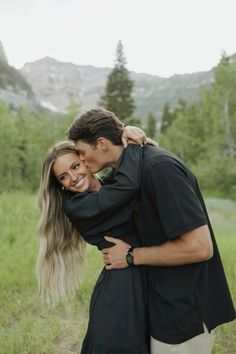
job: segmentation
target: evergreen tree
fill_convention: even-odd
[[[127,123],[133,112],[135,107],[134,105],[134,101],[132,96],[133,82],[129,77],[129,73],[126,67],[126,61],[123,50],[123,46],[120,40],[117,47],[115,65],[108,77],[104,94],[101,98],[100,103],[103,107],[113,112],[122,120]]]
[[[141,120],[138,118],[133,117],[129,118],[122,121],[125,121],[126,125],[130,125],[140,127],[142,127]]]
[[[179,156],[195,171],[202,187],[206,190],[217,191],[222,195],[236,198],[236,76],[236,56],[230,57],[223,55],[220,62],[214,71],[214,81],[209,89],[201,89],[199,102],[188,104],[183,100],[179,100],[178,104],[172,112],[169,103],[165,105],[163,112],[161,134],[159,139],[161,145]],[[52,113],[43,111],[38,114],[33,114],[24,109],[19,110],[17,114],[12,112],[5,104],[0,102],[0,191],[22,188],[28,188],[37,189],[41,172],[43,157],[50,146],[57,141],[66,139],[65,131],[80,112],[80,106],[72,102],[66,115]],[[107,109],[114,111],[117,115],[130,124],[140,125],[140,121],[131,116],[131,110],[123,112],[127,105],[119,104],[123,102],[122,96],[118,99],[118,89],[108,96],[117,103],[116,107],[106,105]],[[155,139],[156,127],[155,117],[150,112],[147,119],[147,135]],[[125,61],[121,41],[117,49],[117,56],[116,65],[113,72],[118,73]],[[111,82],[117,83],[116,79],[121,77],[112,75],[107,87],[111,87]],[[127,87],[120,93],[127,92]]]
[[[18,155],[20,166],[20,176],[22,180],[26,180],[31,181],[32,177],[31,171],[30,171],[29,167],[34,159],[32,157],[32,139],[34,139],[31,133],[35,129],[34,125],[32,121],[32,116],[25,108],[21,108],[18,112],[16,117],[15,126],[17,130],[18,137],[18,141],[19,157]]]
[[[236,99],[235,95],[236,89],[236,58],[223,55],[219,64],[214,71],[214,79],[213,83],[209,89],[202,89],[200,93],[200,100],[193,104],[187,104],[183,101],[179,102],[178,106],[167,121],[170,122],[169,127],[162,132],[160,141],[162,146],[172,151],[184,160],[187,164],[191,166],[198,176],[201,186],[205,189],[219,192],[223,195],[230,195],[236,197]],[[165,109],[165,115],[168,119],[168,109]],[[174,121],[170,120],[174,115]]]
[[[162,134],[166,133],[176,119],[179,113],[183,114],[184,113],[187,106],[187,104],[184,99],[180,98],[178,101],[176,108],[171,112],[170,106],[168,102],[164,105],[163,112],[161,119],[161,128],[160,130]]]
[[[20,172],[19,156],[18,141],[18,136],[17,131],[15,127],[15,119],[12,112],[10,110],[4,103],[0,101],[0,191],[11,190],[15,188],[19,188],[21,183]]]
[[[165,133],[161,135],[160,140],[161,145],[166,147],[169,150],[173,152],[186,162],[188,164],[193,164],[197,162],[205,151],[204,138],[205,140],[201,119],[202,115],[200,113],[201,107],[198,106],[198,104],[191,104],[186,107],[183,111],[178,108],[175,112],[175,119],[169,128]]]
[[[221,139],[224,144],[223,148],[224,156],[227,157],[234,157],[236,154],[236,101],[235,93],[236,91],[236,64],[235,57],[231,58],[224,53],[219,64],[215,69],[214,76],[215,81],[213,85],[212,95],[214,98],[214,104],[218,109],[216,113],[218,130],[221,135]]]
[[[153,113],[151,112],[149,112],[147,119],[147,125],[146,132],[147,136],[153,139],[155,138],[156,132],[156,119]]]
[[[168,129],[171,125],[174,119],[173,114],[170,110],[170,106],[168,102],[164,105],[163,112],[161,118],[161,125],[160,132],[164,134],[165,134]]]

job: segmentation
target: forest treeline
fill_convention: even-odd
[[[220,62],[214,71],[214,79],[209,89],[201,89],[199,93],[199,100],[191,104],[186,103],[184,99],[180,100],[178,106],[171,109],[167,101],[164,107],[159,128],[156,123],[154,115],[150,111],[145,128],[148,135],[159,141],[160,145],[176,154],[190,166],[197,175],[201,186],[206,191],[218,195],[236,198],[236,63],[229,57],[223,55]],[[75,103],[70,106],[66,115],[43,112],[35,114],[29,112],[23,108],[15,113],[2,102],[0,102],[0,191],[16,189],[25,189],[36,190],[38,186],[43,158],[48,148],[56,141],[66,139],[65,131],[80,112],[80,106]],[[129,100],[129,116],[125,123],[140,122],[131,115],[130,107],[133,107],[133,102]],[[104,91],[103,102],[108,102],[110,92]],[[111,76],[109,85],[113,87],[116,80]],[[131,93],[132,85],[129,85],[129,96]],[[122,102],[118,98],[120,106],[122,110]],[[119,68],[119,77],[123,76]],[[118,116],[120,112],[115,112]],[[111,96],[114,101],[114,95]]]
[[[22,107],[17,113],[12,111],[2,102],[0,102],[0,191],[20,189],[25,189],[34,190],[38,188],[43,159],[47,151],[51,145],[60,140],[67,140],[66,134],[66,130],[72,122],[79,111],[79,106],[76,104],[70,106],[68,114],[64,115],[53,114],[45,111],[34,115]]]
[[[173,152],[186,162],[195,172],[203,189],[209,192],[215,192],[219,195],[236,198],[236,65],[235,58],[231,58],[223,55],[219,64],[214,70],[214,78],[210,88],[200,90],[198,102],[191,104],[187,104],[184,100],[180,100],[178,107],[174,110],[170,110],[168,103],[165,106],[163,111],[159,139],[161,145]]]

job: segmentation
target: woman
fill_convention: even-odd
[[[39,197],[39,203],[41,211],[41,218],[39,226],[40,244],[40,251],[38,259],[38,276],[41,294],[48,299],[55,300],[59,297],[64,297],[68,293],[72,293],[78,283],[79,273],[78,269],[82,266],[84,251],[84,240],[100,249],[112,246],[103,237],[107,234],[120,238],[137,247],[138,243],[133,218],[133,209],[135,202],[135,197],[139,188],[140,180],[139,168],[142,161],[142,149],[130,145],[123,153],[112,177],[112,183],[102,186],[96,177],[92,175],[80,160],[73,145],[68,142],[62,142],[53,146],[49,151],[44,162]],[[146,294],[145,269],[141,267],[129,267],[122,270],[107,271],[104,267],[95,286],[90,305],[90,316],[87,334],[83,343],[82,354],[149,354],[146,321]],[[77,198],[82,201],[84,194],[101,189],[108,189],[110,194],[110,213],[107,221],[102,221],[93,216],[93,205],[87,210],[82,209],[76,212],[76,218],[73,218],[73,212],[70,208],[70,199]],[[124,183],[128,185],[121,199],[121,210],[117,213],[113,213],[112,191]],[[72,222],[70,223],[64,213],[64,205],[67,214]],[[138,167],[130,171],[129,165]]]

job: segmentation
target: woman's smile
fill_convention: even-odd
[[[80,161],[79,156],[75,153],[69,153],[58,157],[53,166],[53,170],[56,177],[59,182],[64,188],[73,192],[82,192],[90,188],[92,179],[92,174],[85,165],[83,161]]]
[[[75,185],[76,188],[80,188],[84,185],[85,181],[85,177],[80,177]]]

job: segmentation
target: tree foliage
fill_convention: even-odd
[[[185,161],[196,173],[202,187],[206,190],[212,190],[228,196],[236,198],[236,69],[236,58],[229,58],[224,54],[214,72],[214,81],[209,89],[202,89],[200,93],[200,99],[197,103],[187,104],[184,100],[180,100],[176,108],[171,110],[168,104],[164,108],[161,133],[159,139],[160,145],[173,152]],[[57,115],[45,111],[38,114],[29,113],[26,109],[22,109],[17,113],[13,113],[5,104],[0,102],[0,191],[23,188],[34,189],[38,187],[43,158],[49,147],[57,141],[66,139],[65,131],[80,112],[80,107],[72,102],[67,115]],[[156,125],[155,118],[150,111],[147,121],[147,135],[156,138]],[[123,52],[119,49],[116,66],[119,62],[124,61]],[[107,106],[119,116],[127,118],[128,114],[123,115]],[[138,121],[132,120],[139,125]]]
[[[132,96],[133,82],[129,77],[129,73],[126,67],[126,61],[123,50],[123,46],[121,40],[118,43],[116,54],[115,65],[113,69],[109,75],[107,81],[104,94],[101,98],[100,103],[103,107],[115,113],[119,118],[125,122],[128,122],[133,113],[135,107],[134,104],[134,100]]]
[[[156,119],[153,113],[151,112],[149,112],[147,119],[147,123],[146,132],[147,136],[153,139],[155,139],[157,130],[156,127]]]
[[[65,140],[66,136],[65,132],[75,117],[79,112],[79,107],[73,106],[67,115],[57,115],[47,112],[43,112],[37,115],[30,113],[23,107],[17,114],[13,113],[4,103],[0,102],[0,183],[0,191],[16,189],[29,189],[33,190],[38,189],[43,159],[47,151],[51,145],[60,140]]]
[[[29,97],[33,97],[33,92],[30,86],[21,74],[14,68],[8,65],[5,61],[0,58],[0,88],[6,89],[9,87],[13,88],[17,91],[25,91]]]
[[[234,58],[230,58],[223,54],[219,64],[215,69],[214,74],[214,80],[209,90],[200,91],[201,98],[199,102],[192,104],[187,104],[183,101],[173,112],[170,112],[168,105],[165,106],[163,114],[161,135],[160,139],[161,145],[175,153],[180,157],[195,170],[203,187],[208,190],[217,190],[222,193],[236,197],[236,94],[236,63]]]
[[[161,125],[160,132],[164,134],[171,126],[177,117],[178,113],[180,112],[184,112],[186,107],[186,103],[185,100],[181,99],[179,99],[178,102],[177,107],[172,111],[168,102],[164,105],[163,112],[161,118]]]

